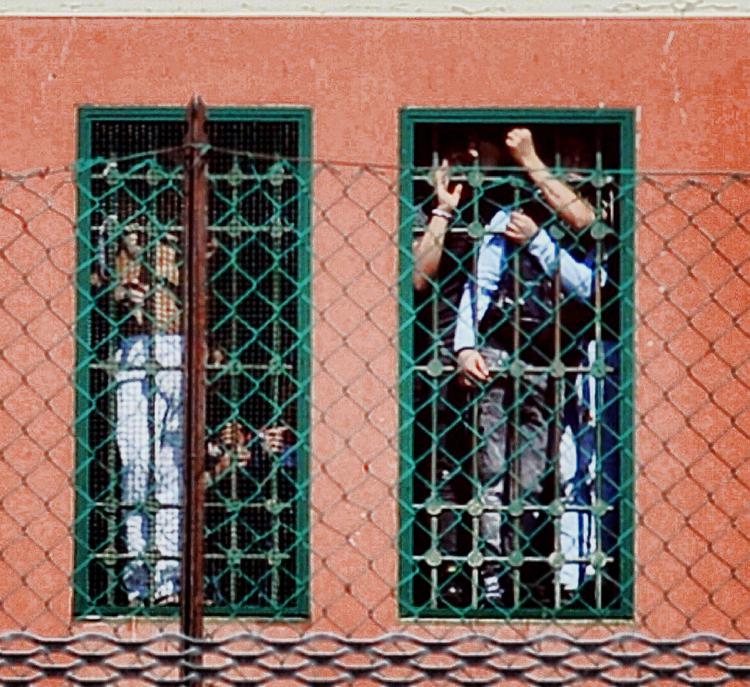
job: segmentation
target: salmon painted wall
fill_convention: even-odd
[[[645,170],[750,170],[750,92],[750,20],[609,19],[514,20],[9,18],[0,19],[0,170],[63,166],[76,158],[78,105],[183,105],[196,92],[210,105],[302,105],[312,108],[316,159],[395,164],[398,158],[398,114],[401,107],[595,107],[638,108],[638,167]],[[354,240],[339,250],[340,232],[357,214],[343,209],[335,222],[316,227],[314,252],[332,257],[328,264],[315,263],[315,360],[328,360],[370,311],[370,332],[358,330],[359,341],[370,342],[376,365],[355,357],[315,366],[313,442],[313,627],[369,634],[398,625],[395,599],[397,518],[394,491],[397,480],[396,351],[383,332],[397,332],[395,299],[383,284],[396,284],[397,248],[391,240],[381,251]],[[73,445],[65,419],[73,415],[73,394],[63,372],[74,368],[74,350],[69,328],[75,317],[74,293],[47,279],[33,285],[55,304],[42,319],[20,262],[35,270],[35,246],[16,241],[23,224],[9,208],[0,217],[3,247],[2,297],[6,311],[0,328],[2,399],[0,436],[3,453],[0,517],[7,542],[0,565],[0,620],[3,629],[17,627],[20,617],[38,631],[62,632],[69,625],[72,548],[65,532],[73,517],[71,490],[60,492],[73,470]],[[650,534],[639,534],[637,560],[653,567],[639,584],[637,627],[664,635],[686,630],[685,617],[665,591],[681,587],[688,561],[704,562],[705,540],[712,534],[737,531],[726,512],[710,517],[687,555],[661,551],[659,527],[679,533],[680,513],[674,522],[664,515],[654,516]],[[747,593],[747,539],[735,537],[723,562],[711,559],[697,578],[709,580],[728,569],[735,585],[725,600],[708,596],[709,584],[694,583],[680,603],[697,618],[690,628],[732,633],[750,624],[740,598]],[[668,353],[669,333],[688,316],[671,320],[659,311],[663,281],[674,274],[674,266],[656,262],[662,247],[658,226],[639,230],[636,251],[655,260],[646,278],[639,277],[636,295],[654,317],[638,330],[636,354],[642,374],[650,363],[668,371],[658,356]],[[636,453],[641,462],[638,506],[655,513],[674,477],[659,468],[668,455],[687,455],[697,445],[689,426],[658,434],[675,413],[657,410],[638,429]],[[341,300],[341,286],[329,277],[334,265],[354,276],[367,267],[384,296],[362,309],[372,290]],[[743,432],[736,428],[725,456],[710,448],[704,481],[732,460],[741,464]],[[656,407],[675,381],[662,376],[662,385],[640,384],[636,409]],[[729,491],[726,502],[746,503],[750,493],[734,471],[715,486]],[[51,241],[74,237],[73,223],[49,217],[39,221]],[[377,224],[397,230],[396,203],[379,206]],[[706,427],[725,421],[726,413],[711,396]],[[748,338],[744,334],[732,343],[733,357],[749,359]],[[55,206],[74,217],[73,193],[62,190]],[[57,256],[57,265],[75,271],[72,246]],[[701,354],[707,341],[696,336],[681,355]],[[364,373],[376,372],[345,396],[342,385]],[[347,442],[333,431],[337,427],[365,427]],[[33,443],[20,430],[42,422]],[[337,189],[323,186],[315,189],[320,203]],[[716,276],[733,266],[717,262],[708,271]],[[747,393],[738,374],[733,394]],[[728,325],[714,327],[716,340],[723,338]],[[36,369],[47,369],[47,378],[30,379]],[[53,349],[36,346],[43,333]],[[363,481],[363,456],[367,456],[367,479]],[[377,412],[362,412],[369,402]]]
[[[0,19],[1,108],[0,161],[6,169],[67,162],[75,156],[75,114],[78,104],[127,105],[183,104],[196,91],[211,105],[299,104],[314,107],[316,156],[327,158],[393,163],[397,156],[397,110],[404,106],[520,106],[641,107],[639,163],[642,168],[750,168],[748,118],[750,71],[749,20],[601,20],[209,19],[7,19]]]

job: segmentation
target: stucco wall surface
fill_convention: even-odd
[[[192,93],[200,93],[209,105],[293,104],[313,107],[316,157],[391,163],[396,162],[398,109],[409,105],[459,107],[636,107],[639,114],[639,166],[646,169],[750,168],[749,150],[738,142],[747,141],[750,70],[750,20],[587,20],[201,19],[6,19],[0,20],[1,106],[0,164],[7,169],[68,162],[75,157],[76,109],[79,104],[126,105],[184,104]]]
[[[394,19],[0,18],[0,169],[13,171],[66,165],[76,158],[78,106],[183,105],[196,92],[211,106],[299,105],[313,109],[313,155],[320,160],[397,164],[399,142],[398,117],[401,107],[582,107],[633,108],[637,114],[637,163],[639,170],[750,170],[750,40],[750,20],[708,19]],[[673,207],[637,231],[638,256],[636,357],[639,368],[637,411],[638,505],[649,531],[638,534],[636,557],[640,572],[636,598],[639,628],[666,635],[690,628],[748,634],[750,623],[746,609],[750,545],[741,522],[750,494],[746,474],[748,360],[750,356],[745,230],[730,231],[735,218],[723,211],[698,226]],[[378,205],[383,188],[365,187],[366,201],[377,209],[368,216],[332,180],[315,186],[318,207],[339,203],[327,217],[317,214],[314,236],[313,331],[313,623],[297,627],[371,633],[397,626],[396,498],[397,366],[397,204],[393,195]],[[46,196],[16,194],[25,205],[1,206],[0,437],[5,437],[0,465],[0,521],[5,540],[0,568],[0,625],[16,628],[20,617],[36,630],[65,633],[71,616],[69,572],[74,562],[68,526],[73,521],[73,396],[75,290],[69,276],[75,273],[75,200],[71,185]],[[737,207],[743,207],[743,187],[735,186]],[[649,198],[658,209],[661,200],[655,191]]]

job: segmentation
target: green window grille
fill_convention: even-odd
[[[184,389],[187,375],[202,375],[205,385],[204,597],[206,614],[303,617],[308,609],[308,520],[307,453],[309,426],[309,111],[294,109],[209,109],[205,157],[208,168],[206,212],[209,238],[204,253],[208,271],[206,344],[208,353],[203,369],[189,369],[184,348],[185,173],[185,110],[85,108],[80,111],[77,360],[77,492],[75,606],[78,617],[109,615],[177,615],[180,604],[182,566],[193,565],[183,554],[185,504],[183,483],[186,451]]]
[[[401,536],[400,604],[404,618],[623,618],[632,616],[633,582],[633,199],[634,141],[632,112],[619,110],[406,110],[402,111],[400,358]],[[505,137],[518,128],[530,129],[537,152],[555,178],[564,182],[589,209],[587,225],[575,228],[563,220],[565,213],[512,155]],[[459,203],[448,226],[437,271],[424,273],[415,267],[415,258],[435,216],[437,175],[442,159],[449,160],[451,184],[462,184]],[[542,261],[537,243],[518,243],[505,234],[509,215],[519,210],[540,228],[534,239],[546,240],[547,262]],[[475,349],[489,368],[488,378],[467,389],[458,361]]]

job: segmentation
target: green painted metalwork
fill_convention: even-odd
[[[205,596],[208,614],[235,616],[305,617],[308,611],[309,562],[308,469],[310,358],[310,112],[295,108],[209,110],[208,116],[209,230],[208,362],[204,370],[186,370],[181,327],[182,300],[184,111],[173,108],[82,108],[80,113],[78,246],[76,542],[75,611],[78,616],[178,614],[181,561],[183,427],[182,388],[185,374],[204,374],[207,385]]]
[[[634,117],[629,110],[450,110],[406,109],[401,112],[400,331],[400,439],[401,445],[400,608],[404,618],[628,618],[633,614],[633,331]],[[424,235],[435,200],[434,173],[442,157],[452,157],[451,179],[465,187],[455,217],[447,232],[438,274],[428,275],[426,296],[415,289],[413,245]],[[505,137],[509,129],[528,127],[552,174],[585,199],[597,220],[577,231],[563,221],[554,203],[506,151]],[[492,237],[485,226],[500,208],[525,211],[553,241],[556,269],[547,276],[526,266],[535,259],[523,245]],[[472,317],[476,347],[490,364],[490,379],[467,392],[460,382],[453,337],[458,317]],[[478,261],[491,244],[504,246],[502,280],[476,284]],[[576,297],[559,266],[565,252],[589,270],[589,295]],[[487,301],[498,300],[486,317],[471,316],[484,288]]]

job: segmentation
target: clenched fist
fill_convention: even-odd
[[[273,454],[280,454],[294,443],[294,439],[291,430],[287,427],[282,425],[264,428],[260,435],[263,441],[263,446],[266,451]]]
[[[532,135],[530,130],[525,128],[515,128],[507,133],[505,144],[514,160],[521,166],[530,169],[536,169],[542,165],[534,146]]]

